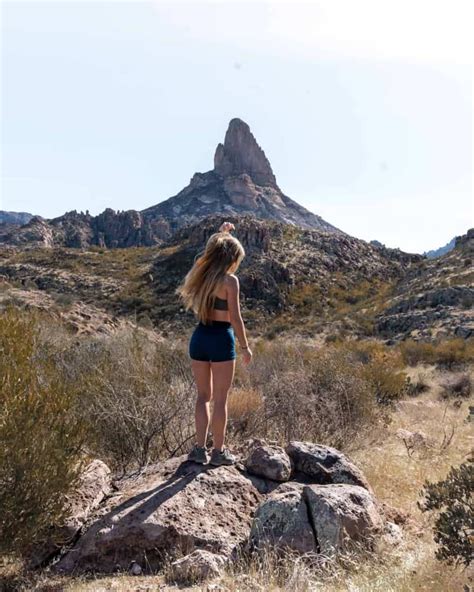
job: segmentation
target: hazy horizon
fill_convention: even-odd
[[[283,193],[347,233],[368,241],[373,240],[414,253],[441,247],[473,225],[472,176],[472,119],[471,4],[460,0],[450,3],[448,11],[423,1],[381,5],[368,0],[356,4],[339,0],[330,3],[241,2],[66,2],[2,2],[2,190],[0,210],[31,212],[51,219],[73,209],[97,214],[109,206],[115,210],[144,209],[177,194],[195,173],[212,169],[214,150],[223,139],[230,119],[237,116],[247,122],[270,162]]]

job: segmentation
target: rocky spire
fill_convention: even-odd
[[[270,164],[264,152],[259,146],[248,125],[240,119],[235,118],[230,121],[228,129],[226,133],[224,144],[218,144],[215,154],[214,161],[214,172],[223,178],[245,174],[249,175],[254,183],[261,186],[271,186],[277,188],[277,183]]]

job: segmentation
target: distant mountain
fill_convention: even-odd
[[[179,228],[199,222],[210,215],[249,215],[255,219],[277,221],[307,229],[316,229],[340,234],[344,233],[284,194],[279,187],[267,157],[258,144],[246,123],[237,118],[231,120],[223,144],[218,144],[215,153],[213,170],[203,173],[195,173],[189,185],[175,196],[140,212],[132,210],[118,212],[108,209],[96,216],[74,210],[54,219],[47,220],[38,216],[30,218],[25,225],[9,233],[0,233],[0,242],[18,245],[85,247],[92,245],[111,247],[150,246],[168,240]]]
[[[0,224],[12,224],[21,225],[26,224],[32,217],[33,219],[33,214],[28,213],[24,212],[16,212],[4,211],[0,210]]]
[[[286,196],[279,187],[269,161],[245,122],[236,118],[231,120],[223,144],[218,144],[214,158],[214,169],[205,173],[196,173],[192,178],[189,185],[176,195],[156,205],[141,211],[146,219],[158,219],[168,224],[171,233],[187,224],[195,223],[209,215],[220,214],[237,215],[248,214],[258,219],[279,221],[309,229],[317,229],[333,232],[342,232],[335,227]]]
[[[452,250],[455,246],[456,237],[455,239],[454,237],[451,241],[444,246],[437,249],[427,251],[423,253],[427,258],[431,259],[439,257],[447,253]]]

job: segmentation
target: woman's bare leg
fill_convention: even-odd
[[[235,368],[235,360],[220,362],[211,362],[211,366],[213,389],[213,399],[214,403],[212,421],[212,431],[214,442],[214,449],[222,450],[224,443],[227,420],[227,400],[229,391],[233,380]]]
[[[191,365],[197,389],[197,397],[195,409],[196,439],[198,446],[203,447],[206,443],[210,419],[210,401],[213,395],[212,388],[212,378],[210,362],[191,360]]]

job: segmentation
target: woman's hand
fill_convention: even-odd
[[[230,230],[235,230],[235,227],[233,223],[229,222],[225,222],[220,226],[219,231],[222,232],[230,232]]]
[[[251,362],[253,354],[249,347],[247,348],[242,350],[243,361],[245,366],[246,366]]]

